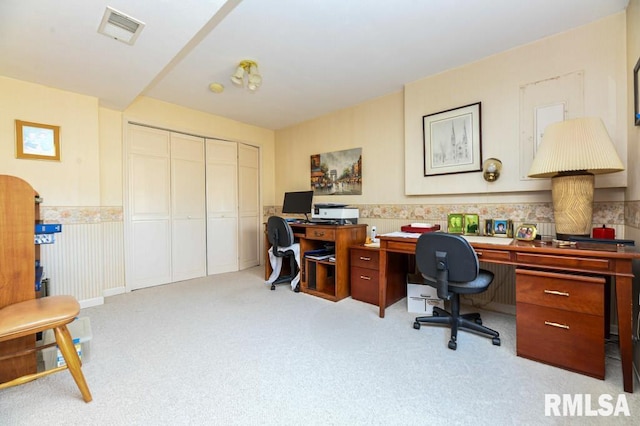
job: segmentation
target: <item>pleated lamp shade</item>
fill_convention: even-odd
[[[549,125],[545,130],[542,141],[528,174],[529,177],[540,178],[552,177],[559,172],[584,171],[594,174],[602,174],[623,171],[624,167],[617,153],[604,124],[600,118],[586,117],[567,120]]]
[[[593,200],[595,179],[594,174],[602,174],[623,171],[624,167],[602,121],[598,118],[578,118],[551,124],[545,130],[542,141],[528,174],[529,177],[540,178],[552,178],[552,196],[556,234],[558,239],[567,240],[574,236],[589,236],[592,225]]]

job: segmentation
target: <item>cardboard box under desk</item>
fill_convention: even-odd
[[[428,285],[420,284],[423,281],[421,276],[417,274],[408,274],[407,279],[407,306],[408,312],[426,315],[432,315],[433,307],[436,306],[444,309],[444,301],[438,298],[437,293],[437,289]]]

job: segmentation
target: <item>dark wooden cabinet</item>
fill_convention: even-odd
[[[362,246],[355,246],[350,249],[351,271],[351,296],[353,299],[369,303],[378,306],[379,304],[379,249]]]
[[[601,277],[523,269],[516,270],[516,311],[517,355],[598,378],[604,380],[605,368],[604,339],[605,327],[604,308],[605,300],[604,295],[605,279]]]

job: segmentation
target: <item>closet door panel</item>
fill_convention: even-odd
[[[259,183],[259,152],[258,148],[249,145],[239,144],[239,170],[238,174],[239,190],[239,206],[240,226],[239,233],[240,237],[239,258],[239,268],[244,269],[255,266],[260,264],[260,243],[261,239],[260,222],[261,221]]]
[[[170,222],[171,218],[170,193],[170,140],[168,132],[129,124],[127,175],[127,203],[125,207],[126,259],[126,275],[127,287],[132,290],[171,282],[171,247]]]
[[[166,220],[139,220],[134,222],[132,229],[132,255],[134,259],[130,272],[131,289],[138,289],[156,285],[165,284],[172,281],[171,268],[171,252],[169,235],[170,235],[169,222]]]
[[[211,139],[207,139],[206,152],[207,163],[206,167],[207,197],[207,246],[208,250],[207,267],[209,275],[238,270],[238,186],[237,169],[238,143]]]
[[[176,281],[206,276],[206,234],[205,211],[205,175],[204,152],[204,139],[186,135],[171,133],[171,169],[172,259],[172,279]]]

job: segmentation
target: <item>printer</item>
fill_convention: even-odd
[[[314,208],[312,214],[312,219],[317,221],[318,220],[323,222],[332,223],[343,225],[348,224],[356,224],[359,217],[359,208],[348,207],[346,204],[340,204],[328,203],[326,204],[314,204]]]

